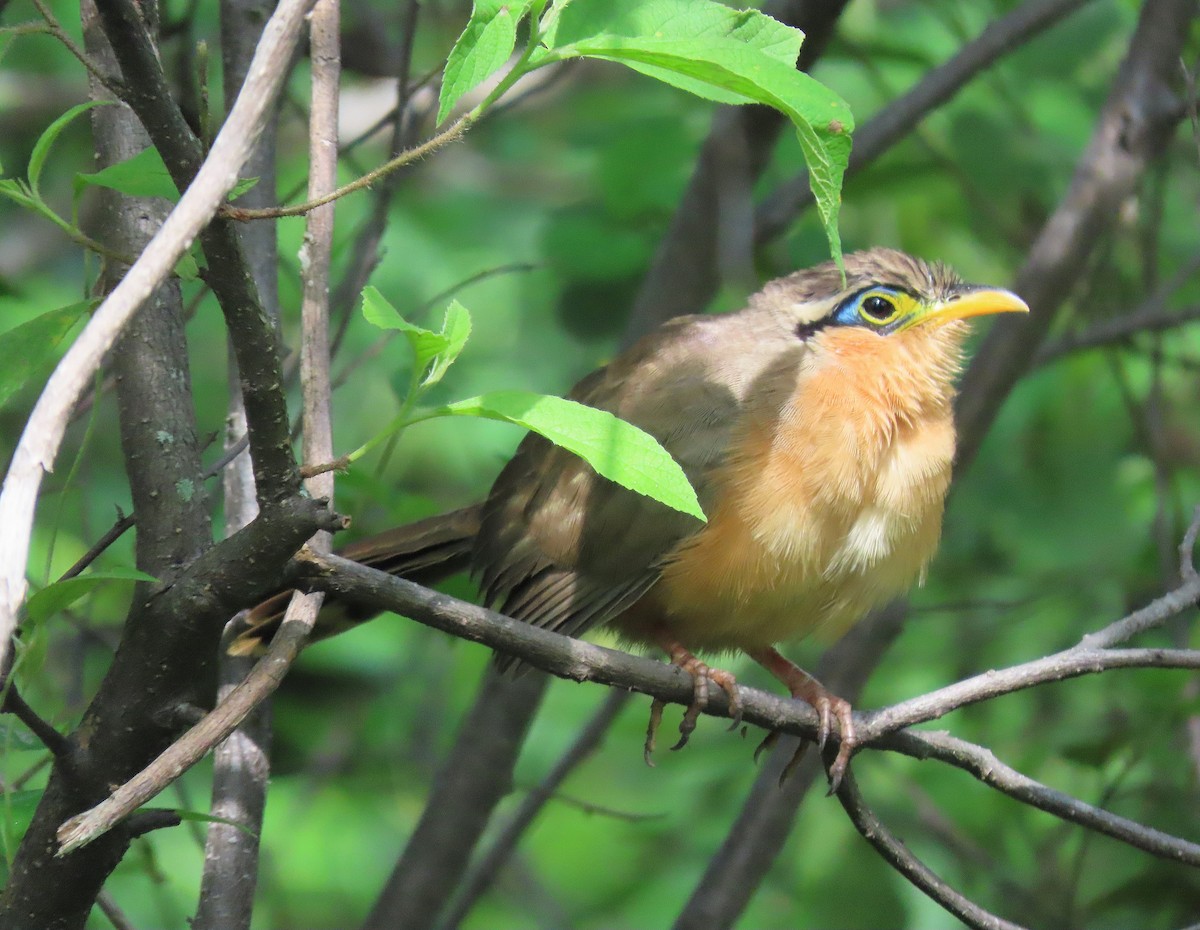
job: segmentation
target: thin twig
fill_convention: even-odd
[[[88,551],[59,577],[60,581],[78,576],[126,532],[136,524],[136,516],[132,513],[128,515],[121,514],[118,508],[118,518],[105,534],[90,547]]]
[[[985,910],[949,886],[910,852],[907,848],[882,822],[865,802],[852,775],[848,773],[837,792],[837,796],[848,816],[859,832],[893,868],[933,900],[970,927],[980,930],[1024,930],[1021,926],[1006,920]]]
[[[13,681],[7,683],[0,708],[0,712],[11,713],[27,727],[60,763],[70,764],[73,753],[72,745],[56,728],[38,714],[23,698],[18,691]]]
[[[114,791],[107,799],[84,813],[69,819],[58,830],[59,856],[65,855],[102,835],[165,788],[207,754],[212,747],[226,737],[262,699],[276,689],[306,640],[322,599],[321,595],[296,594],[288,614],[265,654],[245,681],[231,692],[227,698],[143,770]]]
[[[1200,650],[1150,649],[1117,650],[1087,647],[1082,644],[1055,654],[999,670],[992,670],[920,696],[865,715],[864,723],[858,731],[860,737],[869,740],[898,729],[937,719],[965,706],[1040,685],[1110,670],[1129,668],[1161,668],[1200,669]],[[1195,587],[1190,600],[1182,600],[1178,610],[1156,612],[1158,624],[1192,605],[1200,594],[1200,587]],[[1176,603],[1170,596],[1154,603]]]
[[[1192,520],[1179,547],[1180,567],[1179,571],[1181,580],[1186,584],[1197,585],[1200,581],[1195,562],[1195,548],[1200,530],[1200,506],[1196,506]]]
[[[1166,307],[1166,300],[1192,278],[1200,269],[1200,256],[1196,256],[1179,270],[1167,284],[1157,290],[1133,310],[1096,324],[1078,333],[1066,336],[1041,348],[1034,358],[1034,365],[1046,365],[1068,354],[1125,342],[1142,333],[1159,333],[1200,321],[1200,306],[1173,311]]]
[[[34,6],[45,21],[51,35],[59,41],[83,66],[99,82],[117,97],[123,99],[125,88],[123,82],[116,76],[109,74],[82,49],[74,41],[65,31],[44,0],[33,0]]]
[[[317,207],[329,204],[346,195],[370,186],[382,178],[403,167],[419,160],[460,137],[467,131],[476,119],[470,114],[466,114],[442,132],[411,148],[373,170],[351,182],[326,194],[311,198],[304,203],[288,207],[249,209],[226,205],[221,208],[222,215],[237,221],[247,221],[304,215]]]
[[[985,784],[1013,798],[1064,820],[1108,836],[1162,858],[1200,867],[1200,845],[1141,824],[1082,801],[1040,783],[1002,762],[990,749],[955,737],[945,732],[909,730],[886,738],[876,744],[880,749],[897,751],[918,759],[936,759],[967,772]]]
[[[111,893],[103,888],[97,896],[96,901],[97,905],[116,930],[136,930],[136,926],[132,922],[116,903]]]

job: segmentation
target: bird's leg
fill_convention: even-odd
[[[735,677],[729,672],[711,668],[695,656],[678,641],[665,632],[660,632],[655,638],[668,655],[670,663],[681,668],[692,676],[694,681],[693,700],[686,710],[679,726],[680,738],[671,750],[681,749],[687,742],[696,725],[699,716],[707,706],[710,682],[717,684],[728,695],[730,715],[733,720],[731,728],[735,728],[741,720],[741,704]],[[651,756],[655,747],[657,729],[666,703],[656,698],[652,703],[645,745],[645,761],[652,766]]]
[[[836,758],[828,770],[830,793],[835,793],[840,785],[850,759],[857,745],[854,731],[851,706],[846,700],[829,692],[819,681],[771,647],[746,651],[748,654],[786,686],[794,698],[800,698],[814,708],[819,717],[818,746],[823,749],[831,730],[832,718],[836,717],[840,734],[840,744]],[[796,755],[785,770],[785,777],[793,768],[804,748],[803,742]]]

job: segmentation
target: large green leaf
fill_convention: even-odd
[[[632,0],[618,10],[599,4],[573,4],[565,8],[554,29],[543,38],[547,44],[534,59],[538,63],[575,57],[588,57],[614,61],[708,99],[726,103],[762,103],[780,110],[792,121],[806,159],[811,185],[833,257],[840,263],[842,253],[837,224],[842,180],[849,155],[853,120],[848,105],[833,92],[794,67],[802,34],[755,11],[736,11],[706,0]]]
[[[0,408],[4,405],[15,393],[41,371],[57,354],[58,347],[77,322],[96,302],[84,301],[50,311],[12,329],[0,334],[0,358],[5,362],[0,367]]]
[[[468,23],[447,59],[440,94],[437,122],[441,123],[463,95],[473,89],[502,66],[512,54],[516,45],[517,26],[531,5],[531,0],[505,3],[500,0],[476,0]]]
[[[434,415],[460,415],[481,417],[512,423],[533,431],[583,458],[600,474],[625,487],[650,497],[676,510],[705,519],[696,495],[682,469],[651,435],[609,413],[564,398],[521,391],[498,391],[450,404],[434,411]]]
[[[446,311],[441,332],[436,332],[408,322],[374,286],[367,286],[362,292],[364,317],[372,324],[382,329],[399,331],[407,338],[414,353],[417,382],[423,387],[437,383],[461,352],[471,332],[471,323],[468,311],[457,301],[453,301]]]

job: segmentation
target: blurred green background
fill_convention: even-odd
[[[861,707],[879,707],[977,673],[1062,649],[1171,586],[1178,541],[1200,493],[1200,424],[1196,412],[1200,330],[1191,326],[1039,365],[1010,397],[975,464],[960,477],[946,519],[944,542],[902,637],[868,685]],[[450,290],[474,315],[472,341],[435,396],[448,400],[506,387],[560,393],[615,352],[633,295],[687,181],[714,107],[614,65],[583,64],[411,171],[395,199],[374,284],[415,323],[437,325]],[[390,616],[307,650],[275,699],[276,732],[256,927],[337,928],[359,923],[394,865],[488,659],[487,651]],[[845,187],[841,229],[847,249],[886,244],[952,264],[970,281],[1008,285],[1031,239],[1064,192],[1136,22],[1136,3],[1097,0],[983,74]],[[667,926],[693,888],[753,782],[755,733],[743,738],[704,718],[685,752],[661,752],[653,770],[640,761],[648,699],[634,697],[597,753],[572,775],[465,925],[472,928]],[[1043,927],[1173,927],[1200,917],[1197,874],[1026,808],[941,765],[868,751],[854,765],[865,794],[916,854],[963,893],[1015,920]],[[1151,825],[1200,840],[1196,679],[1183,672],[1123,671],[1036,689],[956,713],[941,724],[1045,784]],[[952,927],[954,920],[896,875],[858,836],[834,801],[814,792],[740,925],[749,928]],[[854,0],[813,75],[850,101],[859,125],[1015,3]],[[360,535],[479,499],[521,436],[516,427],[454,419],[415,426],[382,469],[377,455],[338,480],[337,505]],[[1153,170],[1072,301],[1092,319],[1125,314],[1197,254],[1198,137],[1186,128]],[[41,501],[31,573],[37,585],[55,579],[129,506],[110,391],[76,422]],[[24,696],[62,729],[74,725],[104,672],[129,591],[112,584],[45,625],[23,667]],[[0,200],[0,331],[83,297],[95,269],[52,226]],[[20,174],[40,131],[87,92],[80,66],[48,36],[20,35],[0,62],[0,159],[6,177]],[[137,927],[182,927],[195,907],[203,856],[202,824],[190,823],[140,839],[107,886]],[[395,411],[407,378],[407,351],[355,316],[333,370],[349,372],[335,399],[335,447],[345,452],[368,440]],[[601,687],[556,681],[529,737],[500,819],[546,774],[606,695]],[[193,377],[200,431],[219,434],[225,417],[225,332],[214,301],[191,281]],[[12,786],[45,756],[20,725],[1,720],[7,860],[46,769]],[[282,122],[279,193],[288,196],[305,181],[306,62],[299,64]],[[755,258],[761,280],[826,259],[825,241],[811,212]],[[422,3],[414,71],[437,70],[468,15],[464,2]],[[93,169],[85,119],[61,138],[42,185],[62,213],[69,212],[73,173]],[[297,258],[304,221],[280,220],[281,288],[288,341],[298,333]],[[348,72],[343,107],[363,126],[384,114],[388,84]],[[371,208],[369,193],[339,202],[335,281]],[[764,196],[802,167],[797,143],[787,133],[758,189]],[[0,453],[11,450],[37,393],[29,389],[0,410]],[[162,803],[205,811],[209,770],[199,766]],[[382,134],[357,147],[341,166],[347,181],[386,158]],[[1192,645],[1194,613],[1138,644]],[[217,43],[216,5],[198,5],[195,37]],[[133,564],[129,535],[105,554],[98,567]],[[1193,276],[1169,298],[1172,306],[1196,307],[1200,286]],[[756,667],[733,663],[745,684],[778,690]],[[390,5],[346,3],[346,15],[390,16]],[[58,1],[51,5],[76,36],[79,10]],[[809,641],[788,651],[810,665],[824,645]],[[746,292],[727,288],[713,309],[740,307]],[[6,10],[4,26],[37,15],[20,2]],[[218,56],[213,55],[212,100],[221,100]],[[1062,334],[1079,326],[1071,309],[1055,325]],[[465,578],[446,589],[471,597]]]

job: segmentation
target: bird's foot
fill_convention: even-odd
[[[851,757],[858,745],[854,730],[852,707],[846,700],[828,691],[819,681],[772,648],[750,651],[751,656],[785,684],[793,697],[802,699],[816,710],[819,720],[817,744],[822,751],[833,729],[832,722],[836,717],[839,734],[839,744],[837,756],[827,770],[831,794],[836,793],[842,781]],[[808,745],[802,742],[780,776],[783,783],[799,763]],[[777,733],[771,733],[756,750],[755,758],[777,739]]]
[[[732,719],[730,730],[736,728],[741,720],[742,709],[736,678],[727,671],[711,668],[674,640],[664,640],[663,645],[670,657],[670,663],[681,668],[692,676],[694,684],[692,701],[686,710],[679,726],[680,738],[671,750],[679,750],[687,743],[701,713],[707,708],[711,684],[715,684],[723,690],[728,697],[730,715]],[[666,703],[656,698],[652,703],[645,744],[644,757],[647,764],[653,766],[652,756],[656,743],[656,735]]]

